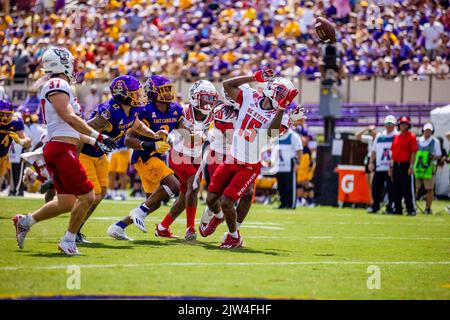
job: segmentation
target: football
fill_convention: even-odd
[[[336,36],[335,29],[331,23],[326,19],[322,17],[318,17],[314,25],[315,25],[315,31],[319,39],[323,42],[329,44],[335,43],[336,39]]]

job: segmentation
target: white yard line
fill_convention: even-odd
[[[362,239],[385,240],[418,240],[416,241],[425,240],[450,241],[450,237],[406,237],[384,236],[274,236],[264,235],[260,236],[244,235],[244,238],[253,239],[259,239],[300,240],[304,239],[317,240],[347,239]],[[52,240],[57,239],[61,236],[57,236],[53,237],[27,237],[26,240]],[[112,238],[108,236],[89,236],[88,239],[108,239],[112,240]],[[259,227],[253,226],[251,227],[247,226],[246,228],[276,229],[277,230],[282,228],[268,227]],[[0,240],[16,240],[16,237],[0,237]]]
[[[274,266],[319,265],[450,265],[450,261],[286,261],[282,262],[178,262],[156,263],[130,264],[77,264],[78,267],[87,269],[108,268],[131,268],[175,266],[176,267],[181,266],[185,267],[192,266],[196,267],[201,266]],[[6,266],[0,267],[0,271],[29,270],[42,270],[65,269],[76,264],[71,264],[69,265],[30,266]]]

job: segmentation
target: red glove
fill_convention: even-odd
[[[297,89],[292,89],[294,90],[289,91],[286,97],[285,97],[279,101],[274,101],[274,106],[275,108],[284,110],[295,98],[299,92]]]
[[[266,68],[263,70],[259,70],[255,72],[253,76],[255,81],[263,83],[264,82],[266,82],[270,80],[274,77],[274,71],[270,68]]]

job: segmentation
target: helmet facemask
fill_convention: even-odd
[[[215,92],[198,92],[197,94],[196,92],[194,99],[197,103],[193,107],[198,110],[203,114],[205,115],[209,114],[218,100],[218,94]]]
[[[175,101],[175,96],[176,92],[173,83],[168,83],[159,86],[155,86],[154,85],[153,90],[156,94],[156,98],[155,99],[156,101],[169,103]]]
[[[9,125],[11,123],[13,115],[13,111],[4,110],[0,110],[0,125]]]

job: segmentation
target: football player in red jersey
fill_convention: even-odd
[[[291,103],[298,93],[293,84],[287,79],[278,77],[274,78],[272,69],[258,70],[253,76],[244,76],[227,79],[223,84],[225,91],[240,106],[230,151],[233,161],[221,164],[216,170],[211,180],[208,190],[207,204],[209,209],[215,214],[204,231],[205,234],[212,233],[220,223],[226,220],[229,231],[225,236],[220,247],[225,248],[236,248],[242,246],[243,242],[237,227],[237,215],[234,205],[247,191],[254,182],[260,171],[261,163],[261,151],[269,145],[270,139],[278,136],[285,108]],[[265,83],[262,97],[252,88],[239,89],[241,85],[255,81]]]

